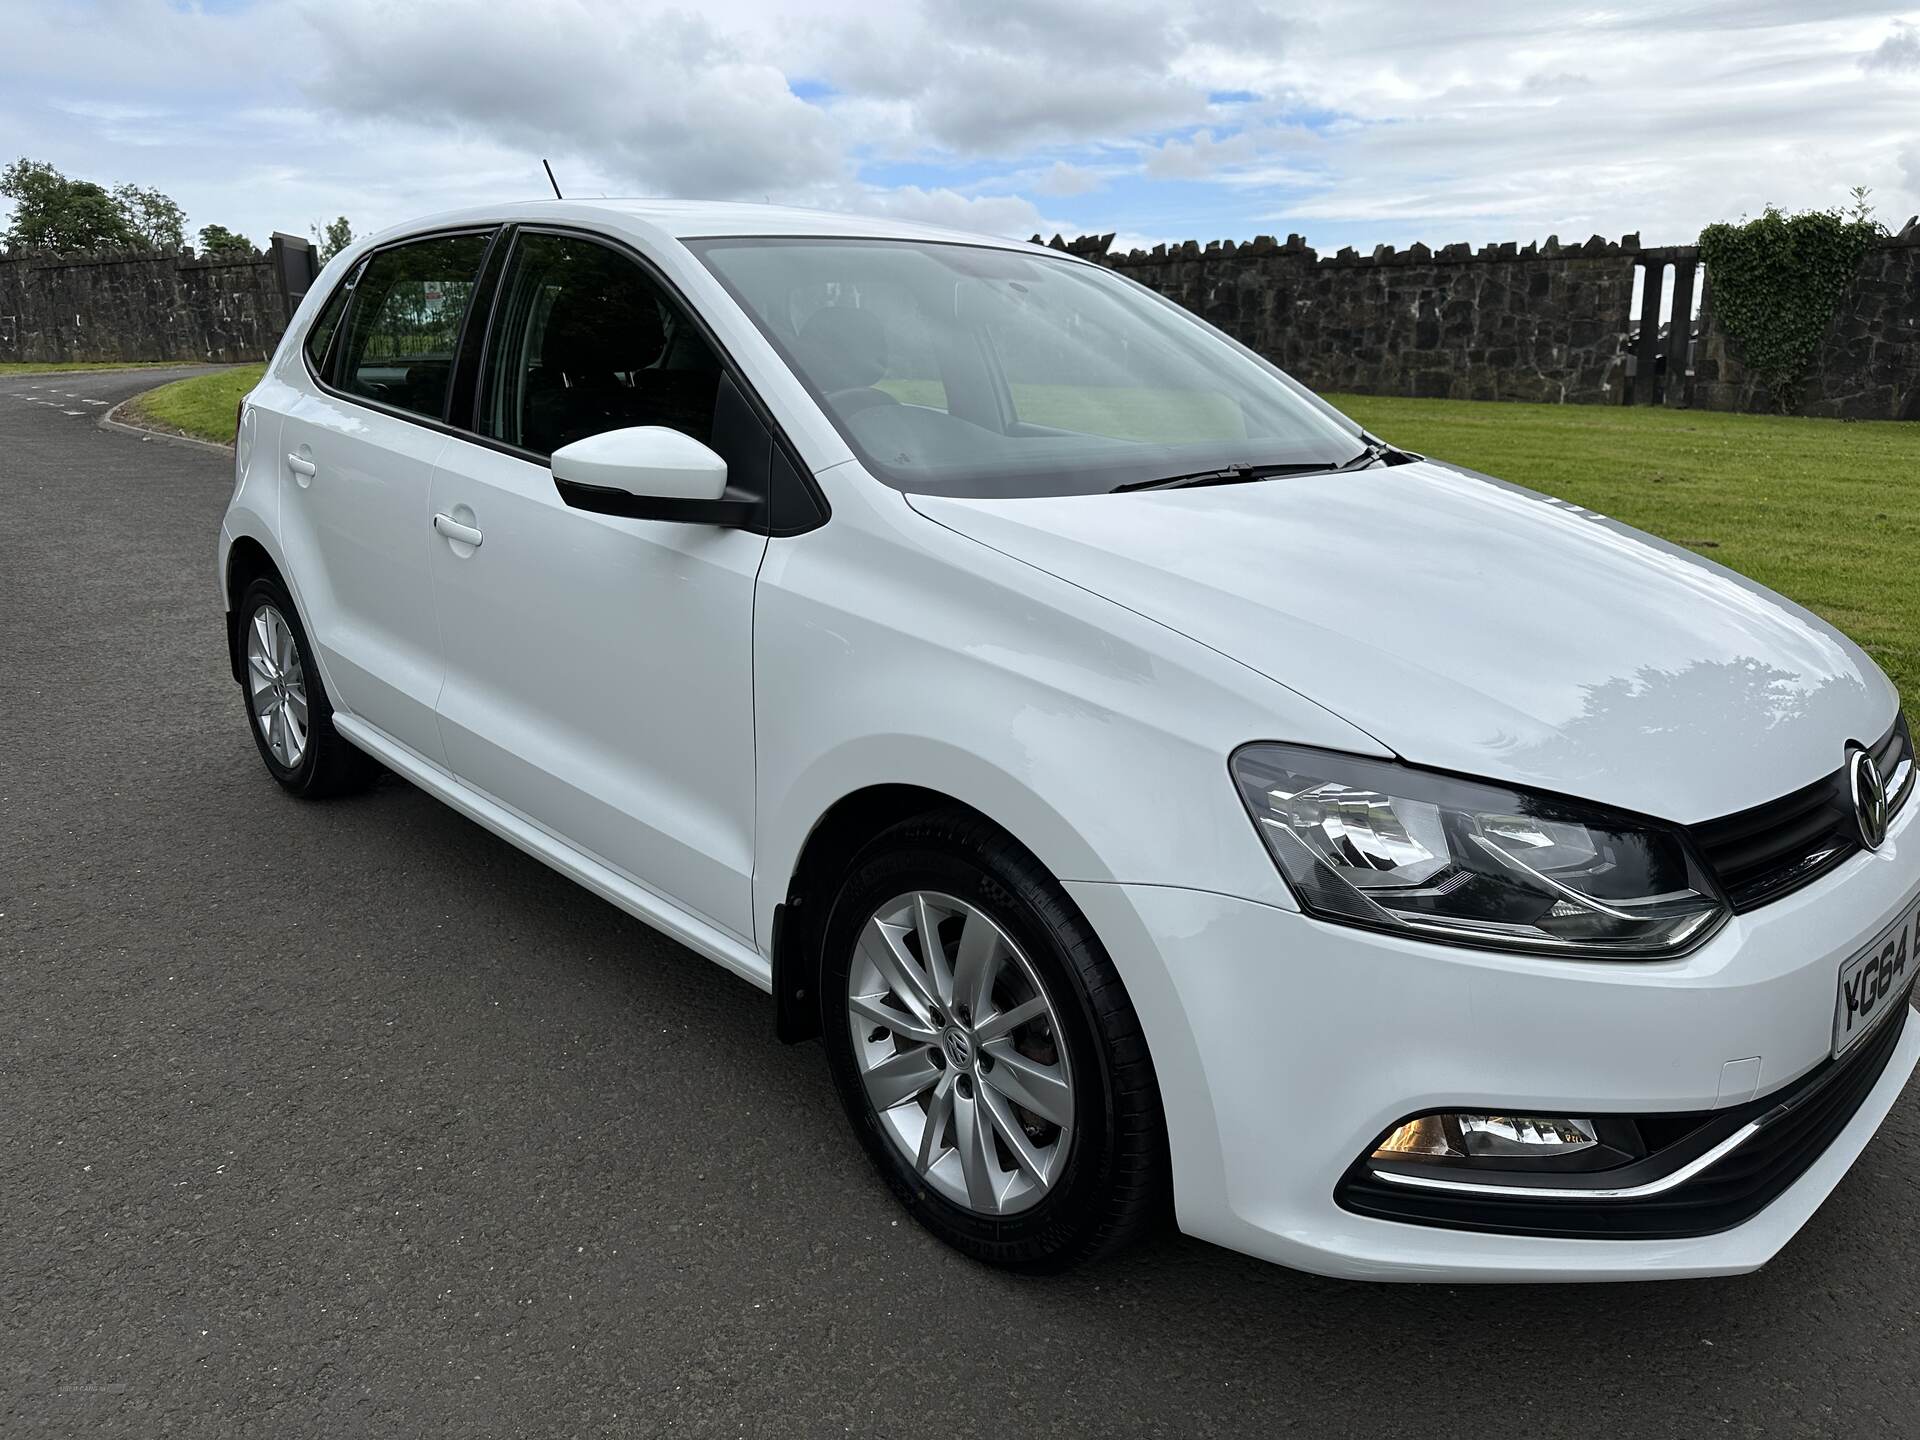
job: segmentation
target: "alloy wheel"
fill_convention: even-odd
[[[1058,1016],[1034,966],[1020,947],[981,910],[949,895],[919,890],[897,897],[874,912],[862,929],[848,977],[848,1019],[861,1080],[885,1134],[926,1183],[953,1202],[985,1217],[1014,1214],[1042,1201],[1064,1173],[1074,1132],[1074,1093]]]
[[[248,627],[246,647],[248,689],[251,709],[267,749],[278,763],[289,770],[297,768],[306,750],[309,730],[309,714],[305,679],[298,646],[288,623],[278,609],[269,604],[257,608]]]

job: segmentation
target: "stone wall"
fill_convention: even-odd
[[[1095,259],[1177,301],[1257,350],[1316,390],[1432,397],[1586,403],[1644,403],[1746,410],[1773,410],[1773,400],[1740,365],[1728,337],[1713,323],[1710,283],[1689,365],[1688,330],[1663,335],[1631,318],[1637,285],[1643,314],[1658,317],[1669,264],[1677,314],[1692,315],[1698,265],[1694,247],[1645,247],[1631,234],[1616,242],[1596,236],[1582,244],[1456,245],[1320,255],[1299,236],[1167,246],[1110,254],[1111,234],[1050,244]],[[1850,418],[1920,418],[1920,222],[1870,250],[1823,343],[1801,396],[1805,413]]]
[[[1266,356],[1314,389],[1446,398],[1597,402],[1614,398],[1631,336],[1628,320],[1638,238],[1563,247],[1552,238],[1543,245],[1449,246],[1435,252],[1419,244],[1402,253],[1385,246],[1364,257],[1349,249],[1323,259],[1296,234],[1282,244],[1266,236],[1240,247],[1229,242],[1104,257],[1113,268],[1181,303]]]
[[[244,256],[196,258],[191,252],[50,257],[0,255],[0,361],[250,361],[268,357],[317,269],[310,245],[297,237],[276,234],[268,250]]]
[[[1799,395],[1799,414],[1836,418],[1920,420],[1920,224],[1910,221],[1901,234],[1868,252],[1824,336]],[[1775,398],[1737,359],[1737,347],[1714,321],[1711,286],[1704,307],[1692,386],[1692,404],[1709,409],[1764,411],[1776,410]]]

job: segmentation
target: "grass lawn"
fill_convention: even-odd
[[[0,377],[65,372],[168,368],[180,362],[0,362]]]
[[[231,445],[234,439],[236,414],[240,399],[259,382],[265,365],[245,365],[175,381],[134,397],[122,413],[122,417],[198,438]]]
[[[1920,423],[1845,422],[1626,407],[1530,405],[1331,395],[1330,400],[1374,432],[1398,444],[1553,494],[1686,545],[1798,600],[1833,621],[1867,649],[1901,687],[1910,709],[1920,713]],[[230,442],[237,399],[257,382],[262,367],[248,365],[163,386],[136,402],[151,420],[203,437]],[[1023,399],[1037,412],[1061,408],[1050,387],[1035,386]],[[1218,418],[1201,409],[1180,417],[1180,430],[1211,431]],[[887,388],[926,386],[900,398],[939,404],[932,382],[892,382]],[[1080,417],[1091,427],[1126,433],[1118,414]],[[1141,425],[1155,418],[1131,411]]]

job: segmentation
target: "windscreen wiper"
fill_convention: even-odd
[[[1291,475],[1338,473],[1361,469],[1378,462],[1388,461],[1399,453],[1380,441],[1367,437],[1362,452],[1349,460],[1337,463],[1297,463],[1264,465],[1236,464],[1221,468],[1122,484],[1114,488],[1111,493],[1235,484]]]

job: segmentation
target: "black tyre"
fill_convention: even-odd
[[[1147,1229],[1162,1214],[1168,1167],[1159,1092],[1138,1017],[1109,958],[1066,894],[1034,857],[1002,832],[971,815],[956,811],[915,818],[880,835],[853,861],[828,914],[822,954],[822,1031],[832,1073],[854,1128],[888,1184],[927,1230],[976,1259],[1012,1268],[1056,1270],[1113,1250]]]
[[[273,778],[285,789],[304,798],[320,798],[363,789],[378,773],[377,763],[343,739],[332,725],[332,710],[305,632],[290,596],[276,578],[262,576],[249,584],[242,596],[239,617],[243,699],[255,745]]]

